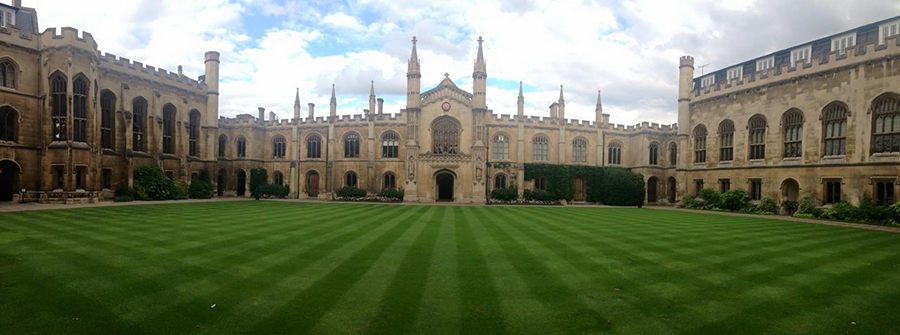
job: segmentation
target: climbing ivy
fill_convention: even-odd
[[[642,176],[624,168],[614,167],[601,167],[578,165],[537,164],[525,163],[525,180],[533,180],[539,177],[544,177],[546,184],[546,191],[557,200],[573,200],[575,193],[575,179],[580,178],[584,179],[585,199],[588,202],[619,206],[639,206],[643,204],[645,186]]]

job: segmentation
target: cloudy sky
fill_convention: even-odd
[[[430,4],[420,0],[365,0],[354,2],[323,0],[89,0],[74,2],[56,0],[23,0],[24,6],[37,8],[40,28],[71,26],[92,33],[103,51],[174,71],[180,64],[192,78],[203,73],[203,52],[213,49],[221,53],[220,115],[254,114],[260,106],[276,112],[279,118],[291,118],[295,92],[298,87],[305,117],[309,101],[317,104],[316,115],[326,115],[332,82],[337,88],[340,114],[359,114],[367,107],[369,82],[375,80],[376,95],[385,99],[385,111],[395,113],[405,105],[405,72],[413,35],[418,37],[419,56],[422,60],[422,91],[437,85],[445,72],[461,87],[471,92],[471,77],[478,36],[484,36],[488,75],[487,105],[496,113],[514,114],[519,80],[525,82],[526,114],[549,115],[548,106],[558,98],[559,85],[564,85],[569,118],[593,120],[597,90],[602,90],[604,108],[614,123],[633,124],[644,120],[663,123],[676,122],[677,60],[683,53],[696,57],[697,65],[708,64],[707,72],[787,47],[900,14],[900,2],[892,0],[763,0],[749,1],[727,0],[694,1],[652,0],[602,1],[469,0],[435,1]]]

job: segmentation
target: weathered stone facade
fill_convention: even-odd
[[[420,92],[421,71],[414,38],[407,74],[407,106],[398,113],[385,113],[372,85],[368,109],[361,115],[336,115],[337,100],[334,87],[327,117],[314,117],[314,105],[309,103],[304,118],[298,92],[292,119],[276,120],[261,107],[257,117],[245,113],[234,118],[218,117],[218,52],[205,53],[206,74],[197,80],[99,52],[91,35],[68,28],[38,32],[33,8],[13,7],[31,25],[0,28],[0,65],[4,65],[0,101],[0,200],[87,202],[110,197],[117,186],[131,184],[134,167],[157,164],[171,176],[188,182],[202,170],[209,170],[220,196],[248,196],[250,168],[266,167],[271,182],[289,185],[292,198],[330,199],[342,187],[353,184],[373,194],[387,188],[403,188],[407,201],[428,202],[443,200],[465,203],[484,202],[495,187],[517,186],[520,192],[536,186],[523,178],[525,162],[629,167],[647,180],[648,202],[671,203],[702,187],[749,189],[755,197],[768,196],[785,201],[810,192],[828,203],[836,194],[843,200],[857,201],[864,196],[875,197],[896,187],[900,153],[889,146],[876,151],[874,138],[889,138],[900,129],[896,100],[900,92],[899,37],[870,37],[884,21],[858,28],[852,48],[828,51],[830,44],[814,41],[807,60],[796,61],[789,50],[773,53],[772,67],[753,72],[754,60],[738,66],[749,71],[730,76],[727,69],[694,79],[692,57],[680,59],[678,124],[662,125],[646,122],[633,126],[611,125],[598,96],[594,122],[567,119],[563,88],[547,116],[524,116],[524,96],[520,90],[517,111],[493,111],[486,106],[486,66],[480,40],[474,67],[472,94],[445,77],[434,89]],[[883,127],[885,115],[898,125],[885,135],[872,135],[875,126]],[[825,126],[835,124],[846,129],[840,136],[828,135]],[[827,115],[847,115],[844,125]],[[827,143],[839,143],[841,150],[837,155]],[[15,82],[7,82],[9,67]]]

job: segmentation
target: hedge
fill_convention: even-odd
[[[356,187],[350,186],[346,186],[336,191],[336,196],[340,197],[351,198],[361,198],[367,196],[367,192],[364,190]]]
[[[585,184],[585,198],[586,202],[602,203],[615,206],[640,206],[644,203],[645,185],[642,175],[635,173],[628,169],[616,167],[601,167],[576,165],[539,164],[525,163],[525,180],[533,180],[538,177],[545,177],[547,195],[529,195],[533,197],[550,197],[550,200],[566,200],[570,201],[574,199],[575,189],[574,180],[579,177],[583,179]]]
[[[250,178],[249,191],[251,192],[251,196],[258,200],[260,198],[261,194],[258,192],[260,187],[268,183],[267,178],[267,170],[263,168],[251,168]]]

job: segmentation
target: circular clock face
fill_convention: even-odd
[[[448,102],[444,102],[442,105],[443,112],[444,111],[449,111],[450,107],[451,109],[451,104]]]

